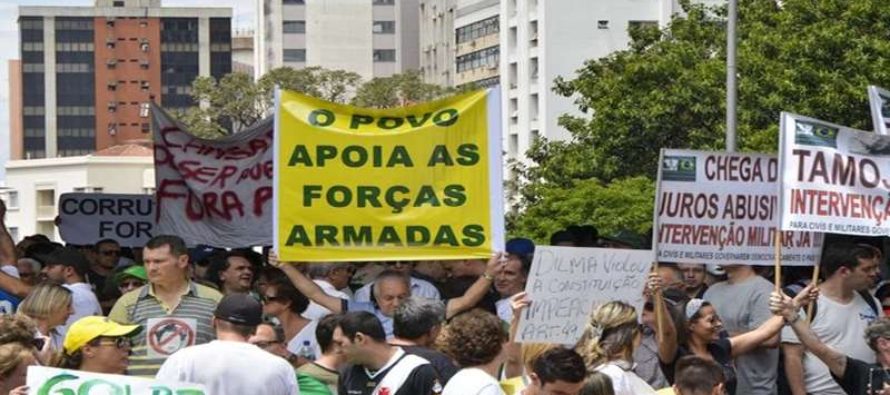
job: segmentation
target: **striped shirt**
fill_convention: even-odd
[[[189,286],[182,295],[180,303],[172,309],[164,304],[154,296],[153,288],[148,284],[124,295],[116,302],[109,315],[110,319],[122,324],[134,324],[141,325],[143,330],[133,338],[133,347],[127,374],[133,376],[154,377],[162,364],[166,360],[166,356],[150,355],[147,342],[148,330],[147,325],[150,318],[179,318],[195,320],[197,327],[194,336],[194,344],[202,344],[207,343],[215,339],[215,332],[212,326],[212,319],[217,304],[222,297],[219,292],[211,288],[189,281]]]

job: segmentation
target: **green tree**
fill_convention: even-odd
[[[387,108],[401,106],[433,100],[457,92],[457,90],[423,82],[420,71],[409,71],[388,77],[377,77],[370,80],[359,88],[352,102],[355,106],[364,107]]]
[[[683,1],[686,16],[674,16],[667,29],[643,28],[632,30],[629,49],[586,62],[571,78],[558,78],[556,92],[574,99],[582,115],[564,115],[559,122],[573,135],[570,141],[539,141],[527,152],[534,165],[516,169],[520,182],[512,229],[540,235],[553,230],[553,217],[575,218],[579,215],[597,225],[616,219],[594,216],[582,206],[570,207],[550,200],[567,200],[587,183],[601,185],[604,189],[588,188],[588,199],[599,201],[607,189],[622,193],[630,200],[638,190],[625,188],[625,181],[654,179],[660,148],[723,149],[725,128],[725,8],[708,8]],[[778,143],[778,119],[781,111],[789,111],[870,131],[871,127],[866,92],[867,84],[890,85],[890,60],[882,55],[890,52],[890,7],[880,0],[748,0],[739,2],[738,49],[739,98],[738,115],[739,146],[744,151],[776,152]],[[621,214],[645,223],[618,221],[638,230],[648,225],[652,206],[635,205],[644,215]]]
[[[318,67],[310,67],[297,70],[289,67],[282,67],[271,70],[256,82],[247,74],[237,72],[226,75],[217,81],[211,77],[197,77],[192,84],[192,97],[196,103],[204,103],[177,113],[178,118],[197,135],[208,138],[214,138],[238,131],[255,123],[271,113],[276,85],[281,88],[300,92],[329,101],[345,103],[350,92],[358,88],[361,78],[358,74],[342,70],[329,70]]]

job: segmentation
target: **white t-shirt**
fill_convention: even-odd
[[[318,320],[327,315],[331,314],[331,311],[314,302],[311,302],[305,311],[301,315],[305,318],[312,320]],[[338,290],[328,282],[324,280],[317,280],[313,280],[326,294],[340,299],[351,300],[351,296],[342,291]]]
[[[300,393],[293,368],[287,361],[246,342],[214,340],[209,343],[185,348],[168,357],[156,375],[157,380],[163,380],[202,384],[206,386],[208,394],[221,395],[261,394],[268,395],[294,395]]]
[[[869,347],[864,337],[866,327],[883,314],[877,301],[874,301],[879,308],[877,315],[859,293],[854,293],[854,299],[848,304],[842,304],[820,294],[817,300],[816,316],[812,322],[811,327],[815,335],[825,344],[851,357],[869,363],[875,363],[875,353]],[[845,395],[844,391],[831,376],[827,366],[810,352],[805,352],[803,358],[804,380],[807,393],[826,395]],[[791,328],[787,327],[782,330],[782,343],[800,344]]]
[[[437,288],[433,284],[428,281],[411,277],[410,280],[411,292],[411,296],[425,298],[427,299],[440,300],[441,296]],[[359,302],[370,302],[370,290],[372,283],[367,284],[355,292],[354,297],[354,301]]]
[[[626,370],[619,366],[613,362],[608,363],[598,366],[595,370],[600,372],[610,377],[613,387],[615,395],[655,395],[656,393],[653,388],[631,370]]]
[[[448,382],[444,388],[442,395],[505,395],[498,381],[493,377],[482,370],[475,368],[464,368],[457,372]]]
[[[66,333],[69,326],[81,318],[88,316],[103,316],[103,312],[98,300],[90,284],[81,282],[72,284],[63,284],[63,286],[72,292],[72,302],[73,312],[63,326],[59,326],[57,330],[63,338]]]
[[[321,356],[321,352],[315,333],[317,327],[318,321],[313,320],[308,323],[298,334],[288,341],[287,346],[287,350],[292,354],[299,355],[299,352],[303,345],[304,341],[309,341],[310,346],[314,351],[316,359]]]

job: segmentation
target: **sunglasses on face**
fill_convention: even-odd
[[[263,303],[265,303],[277,301],[282,301],[284,298],[278,296],[272,295],[260,295],[260,298]]]
[[[104,256],[118,256],[120,255],[120,251],[118,250],[107,250],[103,251],[100,251],[100,254]]]
[[[145,284],[141,281],[135,280],[131,280],[133,281],[127,281],[121,282],[119,286],[122,288],[133,288],[140,287]]]
[[[272,340],[274,341],[259,341],[252,343],[257,346],[264,349],[277,344],[280,344],[281,342]]]
[[[123,349],[130,348],[132,345],[131,339],[128,337],[118,337],[114,338],[100,338],[97,345],[112,345],[119,349]]]

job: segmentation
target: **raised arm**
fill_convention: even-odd
[[[276,253],[270,252],[268,260],[270,264],[282,270],[297,289],[309,299],[334,313],[342,313],[342,299],[331,296],[324,292],[318,285],[303,274],[293,262],[280,262]]]
[[[658,349],[659,359],[664,362],[669,362],[674,360],[678,345],[678,340],[677,331],[671,314],[664,300],[662,289],[662,279],[656,272],[650,273],[648,285],[647,286],[649,292],[652,296],[653,306],[656,312],[656,329],[658,344]],[[660,319],[658,319],[660,310]]]
[[[786,321],[790,323],[792,328],[802,345],[824,363],[835,376],[841,377],[845,374],[847,358],[843,353],[839,352],[828,346],[819,339],[805,319],[801,319],[799,312],[799,307],[806,304],[799,301],[802,294],[804,299],[813,298],[813,294],[818,292],[811,284],[800,292],[800,295],[793,300],[785,294],[779,293],[774,293],[771,298],[770,304],[771,310],[775,313],[780,313]]]
[[[774,315],[760,326],[753,330],[730,338],[733,358],[749,352],[761,346],[766,342],[777,335],[784,326],[784,320],[782,316]]]
[[[508,343],[504,347],[506,356],[505,367],[505,377],[509,378],[521,376],[523,372],[523,366],[521,356],[521,344],[516,342],[516,337],[522,313],[528,306],[530,302],[527,297],[525,292],[520,292],[510,298],[511,307],[513,314],[510,324]]]
[[[455,298],[449,300],[446,306],[446,318],[450,318],[462,312],[470,309],[480,301],[490,289],[495,275],[503,266],[503,253],[498,253],[490,258],[486,266],[484,274],[480,276],[462,296]]]

